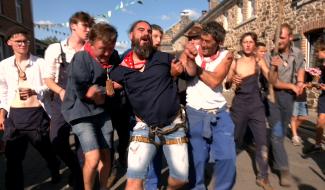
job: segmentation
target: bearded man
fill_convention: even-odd
[[[158,146],[162,146],[169,168],[168,189],[178,189],[188,181],[188,161],[187,140],[185,132],[185,117],[181,108],[177,94],[177,87],[173,78],[183,73],[194,77],[196,73],[196,68],[194,61],[195,48],[187,48],[182,57],[182,61],[178,61],[174,60],[173,56],[167,53],[156,51],[152,43],[152,30],[151,25],[146,21],[140,20],[133,23],[129,31],[129,36],[132,42],[132,49],[125,57],[120,65],[112,70],[110,74],[110,78],[117,83],[123,86],[132,107],[137,122],[133,129],[131,136],[131,141],[129,147],[128,160],[127,179],[126,189],[130,189],[134,190],[143,189],[143,183],[148,171],[148,166],[156,153]]]

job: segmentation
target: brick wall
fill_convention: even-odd
[[[0,12],[0,35],[4,37],[5,37],[8,29],[14,26],[22,27],[26,29],[31,35],[31,39],[34,39],[34,31],[33,24],[32,9],[31,0],[23,0],[23,5],[22,9],[23,9],[22,15],[23,19],[22,23],[18,23],[16,20],[16,7],[15,0],[2,0],[2,7],[3,9],[1,14]],[[32,41],[31,46],[31,51],[34,52],[34,40],[30,40]],[[6,57],[10,56],[10,52],[7,50],[5,50],[5,57]]]

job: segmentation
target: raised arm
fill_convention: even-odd
[[[213,72],[208,71],[204,70],[200,67],[197,67],[197,76],[207,85],[212,89],[214,89],[221,85],[223,81],[227,75],[233,60],[233,53],[229,52],[227,54]]]
[[[195,62],[195,57],[197,56],[198,52],[193,42],[189,42],[186,46],[186,47],[183,53],[180,58],[181,61],[184,68],[184,72],[188,73],[186,74],[193,77],[194,76],[197,74],[197,66]]]
[[[188,43],[185,48],[184,50],[179,57],[179,59],[174,59],[171,64],[171,72],[170,70],[171,76],[176,77],[184,73],[189,76],[193,77],[196,76],[197,68],[195,61],[195,56],[197,55],[197,51],[193,43]]]

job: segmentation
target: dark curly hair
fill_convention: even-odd
[[[222,25],[219,23],[215,21],[211,21],[204,24],[203,23],[202,30],[202,34],[209,34],[213,37],[216,42],[224,42],[225,37],[226,33],[226,32]]]

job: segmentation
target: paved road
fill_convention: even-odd
[[[321,190],[325,189],[325,166],[325,153],[318,153],[306,158],[302,157],[302,151],[303,147],[310,146],[313,141],[310,134],[309,130],[304,130],[304,133],[301,133],[304,141],[303,146],[295,147],[290,143],[289,139],[286,139],[285,144],[288,151],[291,171],[293,178],[293,186],[290,188],[283,188],[278,185],[278,178],[275,174],[271,172],[270,177],[271,182],[275,189],[302,190]],[[68,172],[66,168],[62,167],[61,173],[63,174],[63,179],[60,184],[54,185],[49,183],[49,173],[44,162],[33,148],[29,148],[24,165],[26,189],[38,189],[51,190],[62,189],[66,185]],[[247,152],[243,151],[238,155],[237,164],[237,181],[234,190],[244,189],[255,190],[262,189],[255,185],[255,176],[252,164],[252,160]],[[0,157],[0,190],[4,189],[4,185],[3,178],[5,166],[4,164],[5,160],[2,154]],[[112,189],[118,190],[123,188],[125,184],[125,176],[119,176],[119,179],[117,183]],[[209,184],[209,189],[212,189],[213,180]],[[164,169],[163,172],[166,176],[167,169]]]
[[[325,190],[325,152],[315,154],[305,158],[302,155],[302,149],[309,146],[313,143],[314,125],[316,117],[316,113],[312,111],[310,114],[310,119],[299,131],[304,141],[302,146],[296,147],[292,145],[289,139],[286,139],[285,144],[289,156],[291,172],[293,177],[293,186],[290,188],[284,188],[279,186],[278,178],[275,173],[270,172],[270,180],[275,189],[300,190]],[[68,170],[63,165],[61,171],[63,178],[59,184],[54,185],[49,182],[49,173],[44,162],[36,151],[31,147],[29,147],[24,163],[25,185],[26,189],[43,190],[55,190],[64,189],[67,183]],[[257,190],[262,189],[255,185],[255,177],[254,170],[252,166],[253,161],[247,152],[243,151],[238,155],[237,162],[237,180],[234,189],[239,190],[245,189],[250,190]],[[4,183],[5,159],[3,155],[0,155],[0,190],[4,190]],[[124,188],[125,182],[125,176],[119,175],[117,183],[111,188],[114,190],[119,190]],[[212,189],[213,181],[209,181],[208,190]],[[167,167],[163,171],[163,176],[166,176],[168,172]]]

